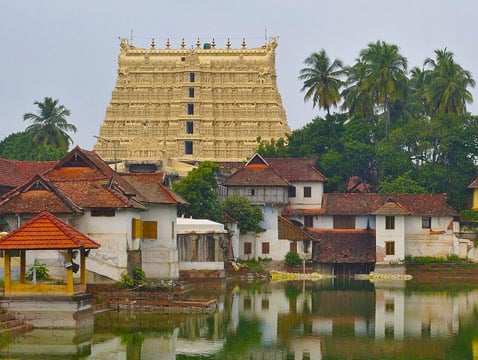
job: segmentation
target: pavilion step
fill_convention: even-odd
[[[29,331],[33,328],[31,324],[26,324],[25,319],[18,317],[12,312],[7,312],[3,313],[0,313],[0,334],[11,334],[20,332]]]

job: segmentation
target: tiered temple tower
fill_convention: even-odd
[[[131,171],[163,170],[181,173],[182,164],[192,164],[208,160],[219,162],[240,162],[250,157],[257,145],[256,139],[260,136],[263,140],[278,139],[290,131],[276,80],[275,59],[276,39],[272,38],[268,43],[258,48],[248,49],[244,39],[240,49],[233,49],[228,39],[225,48],[218,49],[215,42],[201,44],[200,39],[190,48],[182,41],[179,49],[172,49],[169,38],[163,49],[156,48],[154,38],[149,49],[136,47],[122,38],[117,80],[94,150],[106,161],[117,162]]]

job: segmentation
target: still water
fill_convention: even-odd
[[[0,357],[11,359],[178,359],[257,359],[261,360],[344,359],[478,359],[478,289],[456,290],[438,290],[401,282],[373,284],[367,281],[347,281],[327,280],[318,282],[299,282],[228,285],[219,290],[208,290],[195,296],[208,297],[219,297],[221,305],[217,313],[206,315],[177,314],[166,315],[132,312],[106,312],[96,316],[94,329],[72,330],[37,330],[15,337],[1,345]]]

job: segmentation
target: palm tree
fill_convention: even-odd
[[[473,103],[473,97],[468,88],[475,86],[475,82],[470,72],[464,69],[454,61],[454,54],[446,49],[442,50],[435,50],[436,60],[429,58],[425,60],[424,65],[431,69],[427,70],[428,80],[426,83],[425,95],[430,115],[437,114],[446,114],[451,113],[458,114],[462,114],[466,113],[466,103]]]
[[[50,97],[45,97],[43,101],[44,102],[36,101],[33,103],[38,106],[39,110],[37,114],[31,113],[27,113],[23,115],[24,121],[31,121],[34,123],[27,127],[25,131],[33,135],[33,140],[37,142],[41,145],[49,145],[56,148],[61,148],[68,149],[69,145],[73,143],[73,139],[66,133],[70,131],[76,133],[77,129],[74,125],[68,123],[66,117],[71,115],[70,110],[59,104],[59,99],[54,100]]]
[[[388,44],[383,41],[378,41],[375,43],[370,43],[367,48],[361,50],[359,60],[363,67],[363,77],[359,90],[367,93],[374,105],[382,106],[384,114],[386,128],[384,129],[387,137],[388,125],[390,122],[390,116],[391,104],[396,101],[403,101],[408,80],[407,77],[407,59],[400,54],[396,45]]]
[[[342,108],[344,110],[348,110],[349,116],[352,117],[358,115],[369,121],[371,121],[374,117],[374,105],[371,98],[367,92],[363,90],[364,86],[363,84],[365,77],[365,73],[366,67],[359,61],[353,66],[344,67],[344,72],[347,77],[345,84],[345,89],[343,90],[341,95],[343,99]]]
[[[312,54],[303,61],[308,67],[301,69],[298,79],[303,80],[303,86],[300,91],[305,92],[304,101],[311,99],[313,100],[313,107],[318,106],[319,109],[325,109],[330,116],[330,109],[332,106],[336,107],[341,98],[340,89],[343,84],[339,77],[342,75],[342,61],[335,59],[332,64],[324,49],[320,51]]]

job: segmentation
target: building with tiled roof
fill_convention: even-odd
[[[283,260],[286,252],[292,251],[312,260],[328,271],[345,274],[373,270],[376,263],[400,262],[407,256],[439,256],[444,257],[457,252],[459,242],[456,236],[458,224],[455,219],[459,214],[446,203],[446,194],[403,194],[349,193],[324,193],[323,185],[327,180],[316,167],[315,159],[268,159],[256,154],[240,169],[224,181],[227,197],[236,194],[249,198],[250,202],[261,207],[264,214],[263,227],[267,230],[260,234],[241,234],[237,254],[241,258],[271,257],[275,260]]]
[[[14,229],[43,211],[48,211],[101,244],[101,248],[88,261],[92,272],[117,281],[131,266],[141,265],[147,276],[152,278],[167,277],[174,278],[178,277],[178,271],[175,229],[177,206],[186,202],[162,184],[162,174],[118,174],[93,152],[76,147],[61,160],[55,163],[46,170],[11,190],[0,198],[0,222],[4,224],[8,231]]]
[[[44,211],[32,219],[0,239],[0,250],[4,251],[4,296],[26,295],[30,296],[50,294],[59,295],[72,295],[76,293],[84,293],[86,289],[86,256],[91,249],[98,249],[100,245],[75,229],[60,220],[48,212]],[[31,252],[35,256],[39,251],[52,253],[52,259],[57,259],[57,267],[47,269],[50,277],[66,280],[66,284],[46,284],[39,282],[27,283],[26,276],[27,257],[31,257]],[[20,254],[20,275],[18,281],[12,280],[11,264],[11,254],[17,250]],[[79,271],[80,281],[75,285],[73,274]],[[79,254],[78,263],[72,262]]]
[[[312,211],[320,211],[322,205],[323,183],[328,180],[315,167],[315,161],[309,158],[303,159],[278,158],[274,159],[264,158],[256,153],[245,165],[227,178],[222,185],[227,188],[226,196],[238,195],[247,198],[251,203],[260,207],[264,215],[263,227],[265,232],[258,234],[241,234],[238,244],[233,244],[235,256],[241,258],[268,257],[278,260],[283,260],[286,253],[292,250],[302,252],[307,248],[300,231],[291,231],[302,241],[290,241],[290,238],[280,238],[278,219],[283,211],[289,207],[295,207]],[[289,226],[284,221],[279,228],[284,229]]]
[[[21,161],[5,159],[0,158],[0,196],[5,193],[24,183],[36,175],[41,174],[52,168],[58,161],[44,161],[40,162],[34,161]]]

